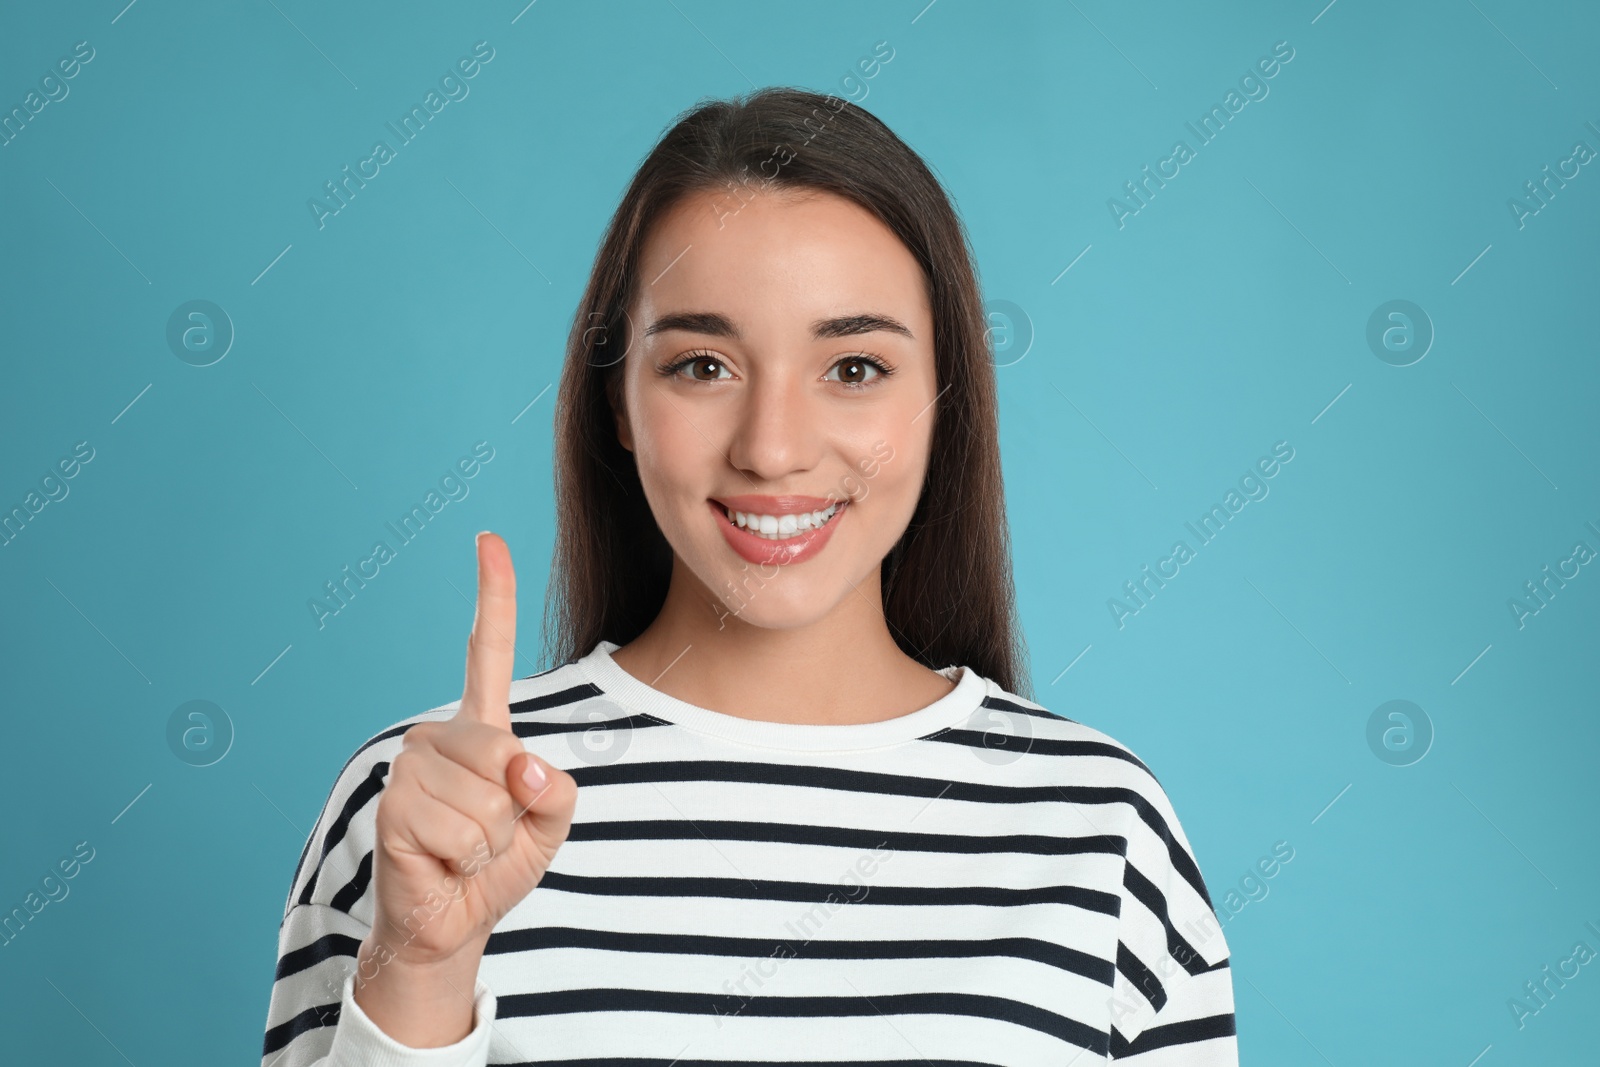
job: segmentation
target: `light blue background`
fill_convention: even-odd
[[[371,732],[459,695],[478,529],[503,531],[520,566],[524,673],[530,673],[553,533],[550,418],[563,341],[602,228],[637,163],[676,113],[701,98],[786,83],[854,96],[921,152],[948,185],[974,237],[986,298],[1018,305],[1031,348],[1005,340],[998,373],[1016,569],[1039,701],[1125,741],[1154,768],[1173,799],[1218,903],[1280,839],[1296,854],[1228,924],[1245,1063],[1501,1065],[1596,1063],[1600,963],[1590,964],[1519,1030],[1506,1002],[1600,927],[1596,700],[1600,565],[1590,563],[1521,628],[1506,603],[1580,540],[1600,551],[1596,353],[1600,164],[1590,163],[1519,229],[1507,202],[1581,140],[1600,150],[1600,17],[1590,5],[1474,0],[1421,3],[912,3],[760,5],[705,1],[319,5],[297,0],[214,4],[9,5],[0,18],[0,108],[10,110],[81,39],[96,55],[0,154],[1,508],[10,510],[82,439],[96,455],[0,555],[7,710],[0,910],[10,911],[80,839],[96,856],[0,955],[0,1025],[7,1059],[92,1065],[256,1062],[265,1020],[278,920],[299,850],[343,760]],[[496,450],[469,488],[320,631],[305,605],[481,439]],[[469,87],[320,231],[305,205],[481,39],[496,51]],[[1106,603],[1156,560],[1278,440],[1294,460],[1121,629]],[[1157,160],[1279,40],[1295,58],[1121,229],[1106,202]],[[238,333],[226,358],[202,369],[176,359],[164,339],[170,314],[192,298],[224,307]],[[222,706],[237,733],[222,761],[196,769],[167,748],[168,716],[192,698]],[[1425,359],[1396,368],[1367,347],[1368,316],[1393,298],[1421,305],[1437,334]],[[1420,705],[1436,734],[1421,762],[1393,767],[1367,746],[1368,717],[1392,698]],[[865,87],[842,80],[881,40],[895,55]]]

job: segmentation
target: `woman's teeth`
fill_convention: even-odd
[[[754,535],[771,540],[782,540],[791,538],[824,525],[839,511],[842,505],[836,503],[823,510],[805,513],[791,513],[777,516],[733,511],[724,507],[724,511],[735,525]]]

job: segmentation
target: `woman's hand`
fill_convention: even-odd
[[[465,687],[458,712],[449,720],[422,722],[407,730],[378,802],[373,865],[375,916],[371,932],[360,952],[357,985],[363,1010],[388,1033],[415,1047],[454,1042],[470,1030],[472,985],[490,932],[505,914],[535,888],[570,830],[577,785],[569,774],[534,757],[511,730],[509,704],[516,626],[515,578],[508,548],[499,536],[486,532],[478,537],[478,600],[468,647]],[[441,980],[455,992],[454,1023],[439,1031],[411,1013],[444,996]],[[425,1032],[434,1042],[407,1041]]]

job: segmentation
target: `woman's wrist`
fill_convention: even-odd
[[[475,1026],[474,999],[483,946],[476,945],[449,959],[426,963],[406,961],[393,954],[386,946],[370,937],[359,948],[352,992],[356,1003],[372,1023],[400,1044],[414,1048],[435,1048],[455,1044],[469,1035]]]

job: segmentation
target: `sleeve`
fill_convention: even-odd
[[[371,877],[377,800],[385,784],[390,760],[401,744],[404,724],[366,741],[340,772],[302,852],[291,885],[279,931],[276,969],[270,995],[261,1067],[485,1067],[497,1000],[481,979],[473,990],[474,1019],[472,1032],[456,1044],[423,1050],[402,1045],[376,1026],[353,1000],[358,950],[370,932],[373,915]]]
[[[1110,1059],[1137,1067],[1237,1067],[1238,1060],[1229,949],[1194,854],[1164,791],[1150,775],[1128,834],[1110,1021]]]

